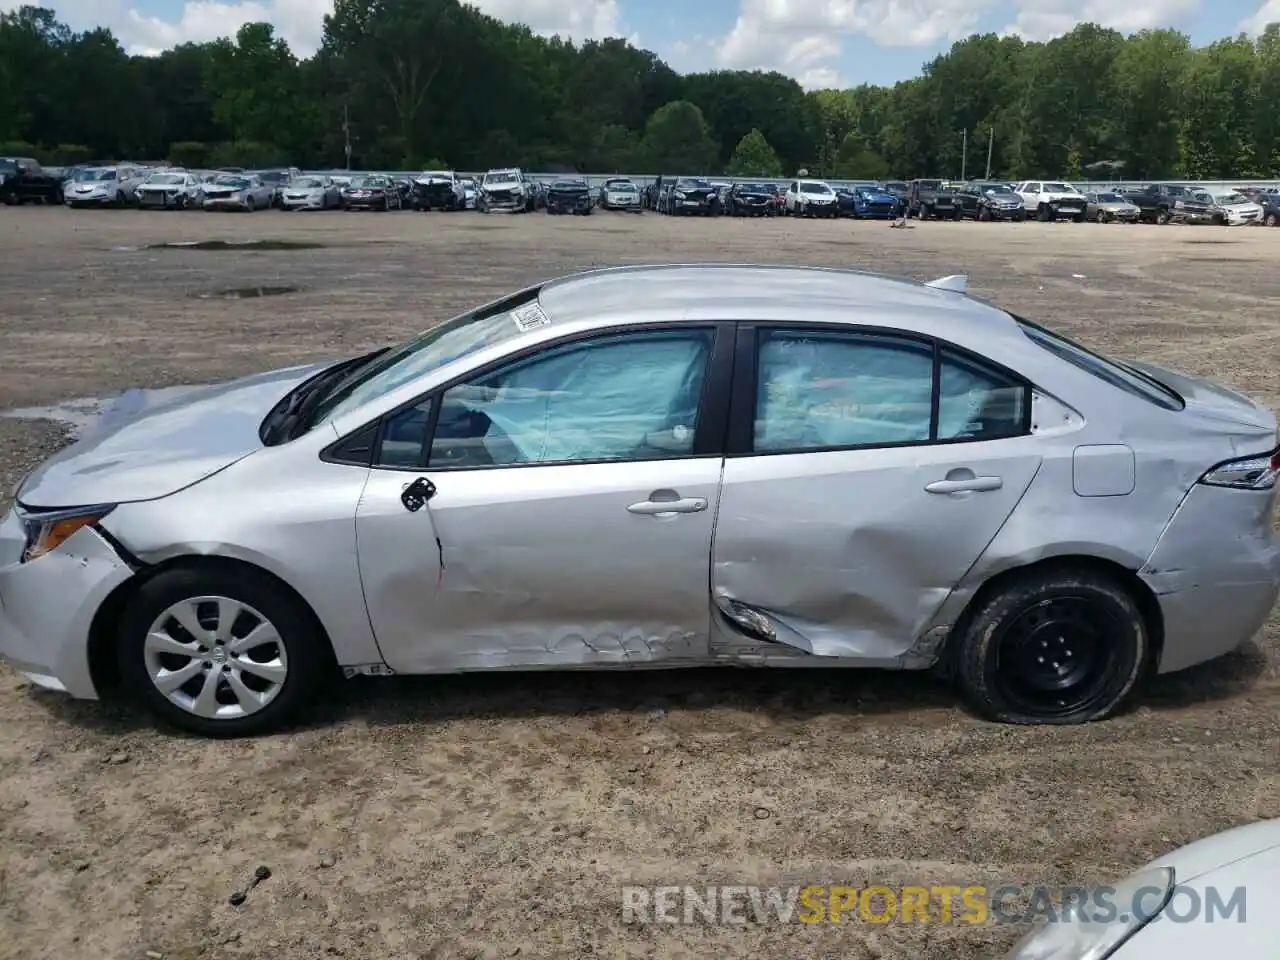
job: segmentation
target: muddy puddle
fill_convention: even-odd
[[[241,300],[286,295],[299,292],[303,289],[297,286],[279,285],[261,285],[218,290],[194,294],[194,298],[201,299]]]

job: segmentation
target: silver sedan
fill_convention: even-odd
[[[966,295],[962,276],[926,284],[820,268],[696,266],[613,268],[546,282],[463,314],[400,346],[335,364],[284,369],[153,401],[137,397],[28,476],[0,530],[0,653],[37,684],[86,698],[119,681],[167,720],[205,735],[249,734],[275,728],[312,700],[335,667],[349,676],[513,669],[680,667],[709,664],[943,669],[982,715],[1004,722],[1074,724],[1110,715],[1146,673],[1176,671],[1232,650],[1265,622],[1280,589],[1280,547],[1270,525],[1280,467],[1275,416],[1251,400],[1202,379],[1103,358],[1044,328]]]
[[[243,174],[225,174],[217,176],[202,187],[203,199],[203,206],[206,211],[225,210],[238,210],[248,212],[271,208],[274,189],[255,175]]]
[[[303,176],[292,180],[281,190],[281,206],[285,211],[300,210],[318,210],[339,209],[342,205],[341,187],[329,177]]]

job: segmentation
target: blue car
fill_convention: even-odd
[[[878,188],[868,187],[858,187],[853,191],[853,216],[858,219],[893,219],[900,216],[901,202],[899,198],[892,194]]]

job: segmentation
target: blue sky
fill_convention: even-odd
[[[1065,32],[1078,22],[1093,21],[1127,32],[1150,27],[1174,27],[1188,32],[1198,44],[1241,32],[1258,33],[1269,20],[1280,21],[1280,0],[1149,0],[1128,6],[1105,0],[700,0],[471,0],[493,16],[526,23],[538,31],[576,37],[624,36],[660,54],[680,72],[718,68],[776,69],[795,77],[807,87],[842,86],[864,82],[889,83],[916,75],[922,64],[970,32],[1014,32],[1039,41]],[[242,22],[269,20],[300,54],[309,54],[319,41],[321,18],[331,7],[331,0],[64,0],[53,5],[61,18],[77,29],[109,25],[131,52],[154,52],[187,40],[202,41],[233,33]],[[21,0],[0,0],[0,9],[16,7]]]

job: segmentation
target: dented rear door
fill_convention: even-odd
[[[727,618],[758,638],[819,656],[854,658],[875,666],[898,663],[928,628],[939,607],[1006,522],[1036,474],[1041,458],[1020,400],[1022,384],[980,380],[989,373],[981,365],[957,364],[937,377],[948,399],[934,403],[933,345],[877,334],[801,336],[792,331],[773,344],[761,342],[758,370],[734,381],[752,387],[749,404],[736,395],[713,549],[712,599]],[[991,432],[1011,434],[983,441]],[[738,343],[756,337],[748,330]]]

